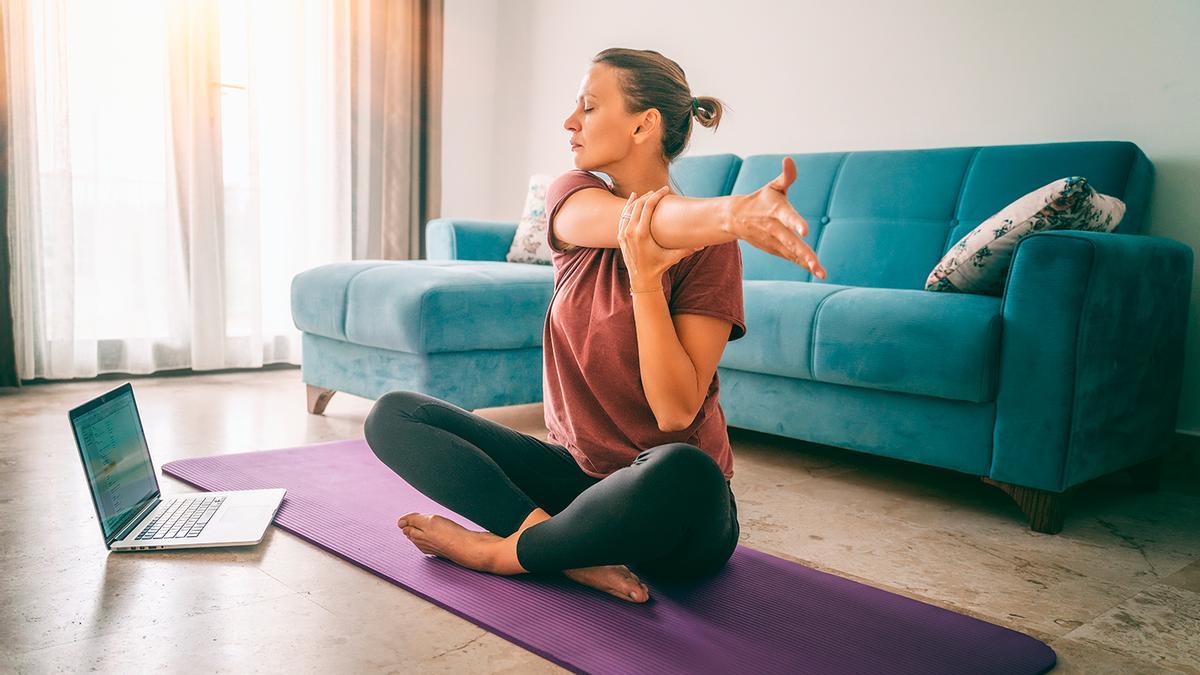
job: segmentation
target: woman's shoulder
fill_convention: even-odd
[[[610,191],[612,190],[611,184],[593,172],[580,169],[573,169],[562,173],[551,182],[547,189],[547,200],[553,194],[564,194],[577,187],[589,186],[602,187]]]

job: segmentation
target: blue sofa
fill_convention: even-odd
[[[1177,241],[1144,235],[1154,167],[1137,145],[1128,142],[1094,141],[1022,145],[792,154],[799,172],[788,198],[811,225],[807,240],[829,272],[827,280],[742,243],[747,335],[729,344],[719,366],[722,404],[730,425],[959,471],[979,477],[1011,494],[1037,532],[1060,531],[1070,488],[1095,477],[1131,467],[1151,486],[1173,436],[1179,399],[1194,252]],[[427,223],[427,261],[358,261],[320,266],[296,276],[291,287],[294,323],[303,333],[303,378],[309,389],[309,411],[319,414],[335,390],[374,399],[395,388],[422,391],[470,409],[541,401],[541,336],[552,285],[550,266],[503,262],[517,224],[441,218]],[[1084,175],[1097,190],[1126,201],[1126,215],[1114,233],[1055,231],[1036,233],[1018,243],[1002,297],[924,291],[925,277],[954,242],[1011,201],[1056,178]],[[681,157],[670,171],[682,194],[701,197],[751,193],[779,174],[782,155]]]

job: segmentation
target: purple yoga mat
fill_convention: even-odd
[[[380,462],[362,438],[283,449],[172,461],[162,471],[208,491],[282,487],[288,490],[275,521],[279,526],[571,671],[593,673],[1042,673],[1054,666],[1056,655],[1045,643],[1011,630],[740,546],[719,574],[699,582],[669,583],[642,576],[653,597],[643,604],[626,602],[558,575],[530,574],[502,576],[471,571],[447,560],[421,553],[394,524],[399,515],[412,511],[441,514],[475,531],[484,529],[422,495]]]

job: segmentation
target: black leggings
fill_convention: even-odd
[[[523,531],[516,545],[517,559],[530,572],[550,572],[601,565],[625,564],[647,575],[676,579],[703,577],[718,571],[732,555],[740,534],[733,491],[715,461],[696,446],[680,443],[660,445],[640,453],[632,463],[599,480],[584,473],[566,449],[496,423],[447,402],[416,392],[392,391],[377,399],[364,424],[366,441],[381,460],[422,494],[504,538],[516,532],[536,506],[553,516]]]

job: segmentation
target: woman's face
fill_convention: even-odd
[[[574,110],[564,123],[564,128],[571,132],[569,138],[576,168],[587,170],[592,170],[615,164],[626,158],[635,148],[635,134],[647,113],[632,115],[626,112],[615,69],[605,64],[593,64],[582,80]],[[646,134],[643,128],[636,138],[644,139]]]

